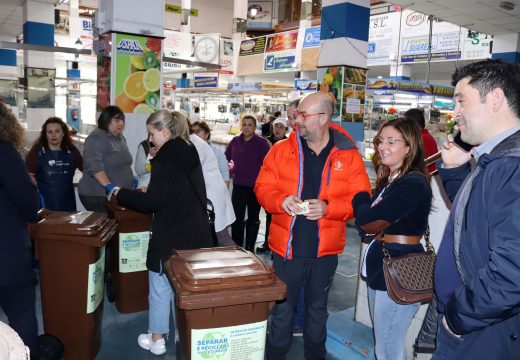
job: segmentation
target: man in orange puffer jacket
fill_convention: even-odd
[[[360,191],[370,191],[369,179],[363,162],[350,135],[340,127],[330,123],[335,106],[326,94],[318,92],[305,97],[299,104],[295,130],[290,137],[275,144],[266,157],[255,185],[255,191],[258,201],[272,216],[269,240],[269,245],[273,253],[273,265],[276,275],[286,283],[288,291],[286,301],[277,304],[273,307],[267,350],[267,359],[284,359],[291,345],[294,310],[298,303],[302,282],[304,287],[306,315],[304,330],[305,359],[325,359],[325,350],[328,293],[338,262],[338,254],[342,253],[345,244],[346,222],[353,217],[352,198]]]

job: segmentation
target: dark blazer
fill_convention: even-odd
[[[121,188],[117,195],[117,201],[124,206],[143,212],[153,212],[153,219],[151,225],[152,234],[149,245],[147,257],[147,266],[150,271],[161,272],[160,264],[170,257],[173,249],[193,249],[212,246],[212,237],[206,212],[199,199],[206,199],[205,185],[199,156],[194,146],[177,137],[165,143],[151,161],[151,179],[146,193]]]
[[[32,183],[22,158],[12,145],[0,139],[0,151],[2,162],[0,170],[0,286],[8,286],[24,284],[33,281],[34,277],[32,265],[32,258],[31,243],[27,223],[37,221],[37,213],[39,209],[39,203],[37,189]]]
[[[458,252],[457,264],[463,283],[451,296],[445,307],[445,317],[450,328],[456,333],[462,335],[462,341],[458,348],[457,359],[487,360],[520,359],[520,158],[520,131],[503,140],[491,153],[480,156],[477,166],[481,169],[473,181],[469,198],[465,207],[459,242],[453,245]],[[449,197],[453,199],[465,176],[471,170],[467,165],[459,168],[444,169],[440,166],[439,171]]]

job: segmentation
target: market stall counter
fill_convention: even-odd
[[[64,360],[94,360],[101,346],[101,326],[103,309],[105,253],[105,247],[117,230],[117,223],[105,214],[87,211],[83,212],[60,212],[40,210],[41,221],[31,226],[31,234],[36,243],[37,254],[40,264],[40,277],[44,327],[46,333],[56,337],[64,344]]]
[[[115,305],[117,310],[121,313],[131,313],[148,310],[148,294],[149,290],[148,277],[148,272],[146,266],[147,251],[150,235],[149,231],[151,218],[150,214],[139,213],[120,206],[113,197],[108,206],[109,217],[116,220],[118,225],[118,232],[116,238],[110,244],[110,255],[111,286],[115,299]]]
[[[273,269],[266,265],[253,254],[237,246],[190,250],[176,250],[164,266],[175,292],[176,323],[180,341],[176,344],[177,359],[191,360],[212,358],[243,359],[264,359],[268,313],[276,301],[286,298],[286,285],[275,276]]]

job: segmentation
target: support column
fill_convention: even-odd
[[[55,102],[54,79],[55,75],[55,68],[54,55],[47,52],[31,51],[25,50],[24,57],[25,70],[28,88],[28,103],[26,117],[28,130],[40,130],[42,125],[48,117],[54,116],[55,112],[54,104]],[[23,11],[23,21],[24,43],[39,45],[54,46],[54,6],[51,4],[28,0],[24,2]],[[43,85],[48,89],[46,90],[37,89]],[[40,86],[33,86],[38,83]]]
[[[318,62],[318,74],[319,90],[328,94],[335,103],[334,121],[339,122],[352,135],[356,142],[364,141],[363,124],[365,105],[365,96],[368,43],[368,35],[370,12],[370,0],[323,0],[322,5],[320,42],[321,46]]]
[[[17,114],[16,103],[16,90],[18,83],[18,72],[17,65],[16,50],[0,48],[0,96],[3,98],[4,102],[12,108],[14,113]],[[14,39],[8,38],[0,38],[3,41],[14,41]]]
[[[248,0],[234,0],[233,17],[233,27],[232,31],[233,49],[233,73],[232,82],[239,82],[244,81],[244,77],[237,76],[238,72],[238,60],[240,49],[240,45],[242,40],[246,39],[247,14],[248,8]]]
[[[398,65],[392,64],[390,67],[390,72],[389,76],[391,79],[398,80],[402,80],[409,81],[411,77],[411,65]]]
[[[499,35],[493,37],[492,59],[502,59],[509,62],[514,63],[520,63],[520,34],[516,33],[509,34]]]

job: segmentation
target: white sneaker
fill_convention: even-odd
[[[166,353],[165,339],[164,338],[158,339],[160,340],[154,341],[152,339],[152,335],[153,334],[150,333],[146,334],[140,334],[138,337],[138,343],[140,347],[146,350],[149,350],[152,354],[157,355],[161,355]]]

